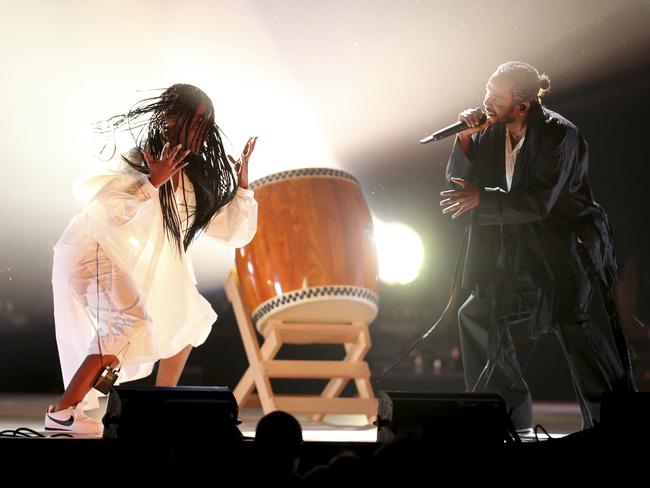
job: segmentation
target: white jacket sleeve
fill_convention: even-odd
[[[233,247],[242,247],[250,242],[256,233],[257,227],[257,212],[258,206],[256,201],[253,196],[254,191],[238,187],[235,197],[231,203],[214,216],[206,230],[206,234],[220,243]]]
[[[74,191],[75,195],[82,205],[86,213],[99,222],[116,227],[122,226],[135,218],[147,206],[155,203],[158,191],[149,181],[148,177],[144,174],[136,177],[126,174],[116,174],[112,175],[100,175],[78,182],[75,186]]]

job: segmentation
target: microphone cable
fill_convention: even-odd
[[[468,241],[469,230],[471,219],[470,219],[465,229],[461,244],[458,250],[453,278],[452,280],[450,297],[448,302],[442,313],[430,328],[401,354],[399,358],[376,379],[374,383],[379,384],[386,374],[396,367],[416,346],[427,338],[438,326],[446,317],[455,304],[458,296],[459,288],[459,275],[462,268],[461,264],[464,251],[467,247]]]

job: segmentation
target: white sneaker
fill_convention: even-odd
[[[81,408],[71,406],[63,410],[55,411],[53,405],[50,405],[45,415],[44,426],[46,431],[53,431],[79,433],[92,434],[102,434],[103,430],[103,425],[98,421],[86,415]]]

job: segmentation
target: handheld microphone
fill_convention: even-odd
[[[455,123],[437,131],[430,135],[424,138],[419,141],[422,145],[433,141],[437,141],[447,137],[458,133],[468,128],[468,126],[465,122],[461,121]],[[480,124],[486,123],[487,116],[484,112],[480,120]]]

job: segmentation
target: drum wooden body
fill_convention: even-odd
[[[373,237],[371,216],[358,182],[349,174],[339,170],[324,168],[308,168],[277,173],[253,182],[251,186],[259,206],[257,234],[251,242],[236,252],[236,267],[245,302],[251,311],[253,320],[260,333],[268,321],[274,319],[290,322],[343,323],[359,321],[369,324],[377,315],[378,297],[377,258]]]

